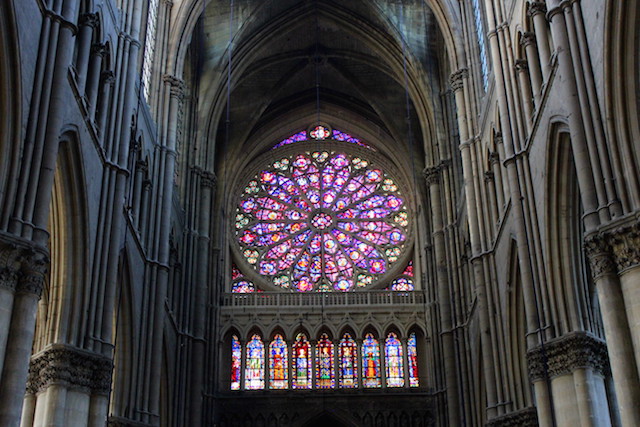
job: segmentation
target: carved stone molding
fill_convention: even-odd
[[[463,88],[464,86],[464,81],[468,76],[468,68],[462,68],[451,74],[450,79],[449,78],[451,87],[454,92]]]
[[[528,15],[533,17],[534,16],[541,13],[546,15],[547,11],[546,4],[543,2],[537,1],[533,1],[529,3]]]
[[[529,375],[532,381],[544,379],[548,373],[549,378],[570,374],[578,369],[590,368],[602,375],[607,375],[609,371],[609,363],[606,344],[601,340],[583,332],[574,332],[544,344],[528,351],[527,358]]]
[[[163,78],[164,82],[170,86],[171,96],[175,97],[181,100],[184,96],[185,90],[185,85],[184,81],[174,76],[166,74]]]
[[[103,82],[103,84],[108,85],[112,85],[115,81],[115,76],[113,71],[109,70],[101,72],[101,78]]]
[[[495,152],[496,151],[491,151],[489,154],[489,160],[492,165],[495,164],[499,164],[500,162],[500,158],[499,153]]]
[[[94,55],[99,55],[104,57],[108,52],[108,50],[106,44],[100,43],[96,43],[91,46],[91,54]]]
[[[536,37],[534,33],[532,32],[526,32],[522,34],[521,42],[520,42],[522,46],[526,47],[533,44],[535,45],[536,43]]]
[[[523,71],[527,71],[528,69],[528,64],[527,60],[523,59],[519,59],[515,61],[515,67],[516,71],[522,72]]]
[[[216,187],[217,179],[215,175],[215,174],[208,172],[202,172],[201,183],[203,187],[211,188],[212,189]]]
[[[79,27],[83,27],[87,26],[88,27],[95,28],[98,26],[99,22],[99,18],[97,14],[95,13],[87,13],[80,16],[78,24],[79,24]]]
[[[622,227],[612,231],[608,237],[608,242],[611,247],[619,274],[631,268],[640,266],[640,227],[637,223],[631,226]]]
[[[435,166],[429,167],[428,167],[423,170],[423,175],[427,186],[438,183],[440,178],[441,168],[440,164]]]
[[[140,160],[136,162],[136,169],[141,172],[144,173],[148,172],[148,162],[145,160]]]
[[[536,427],[539,425],[537,415],[536,407],[530,407],[524,409],[500,416],[489,420],[486,425],[489,427]]]
[[[587,238],[585,242],[585,250],[591,270],[592,276],[595,279],[610,274],[614,275],[617,274],[615,262],[612,255],[611,248],[602,236],[595,235]]]
[[[72,389],[101,394],[108,394],[110,390],[113,365],[112,361],[107,357],[75,348],[61,345],[55,345],[32,357],[30,365],[27,386],[27,393],[34,394],[44,390],[52,384],[62,385]]]

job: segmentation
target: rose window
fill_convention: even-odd
[[[262,279],[275,286],[300,291],[346,291],[371,285],[388,277],[397,261],[404,255],[408,236],[409,217],[404,200],[395,181],[384,171],[363,158],[334,151],[317,151],[283,156],[259,172],[246,186],[237,206],[235,232],[244,260]]]

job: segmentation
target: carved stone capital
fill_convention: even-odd
[[[40,298],[44,287],[45,276],[48,272],[49,260],[41,254],[35,253],[27,257],[26,258],[22,265],[16,288],[16,292],[21,293],[32,294]]]
[[[609,363],[606,344],[601,340],[583,332],[575,332],[547,342],[543,346],[539,346],[528,351],[527,358],[529,375],[532,381],[543,379],[548,375],[550,378],[570,374],[576,370],[590,368],[602,375],[606,375],[609,371]]]
[[[104,56],[107,54],[108,50],[105,43],[94,43],[91,47],[91,54],[94,55]]]
[[[442,169],[440,165],[435,165],[437,166],[428,167],[423,170],[423,175],[427,186],[438,183],[440,178],[441,170]]]
[[[486,171],[484,174],[484,176],[485,182],[490,183],[488,182],[493,182],[494,178],[494,174],[493,171]]]
[[[617,273],[616,269],[616,265],[613,258],[611,248],[602,236],[598,235],[594,235],[587,238],[584,245],[586,254],[590,265],[592,275],[594,279],[607,275],[614,275]]]
[[[452,73],[449,79],[451,87],[453,91],[461,90],[464,86],[464,81],[468,76],[468,68],[462,68]]]
[[[526,32],[522,34],[521,42],[520,42],[522,46],[526,48],[527,46],[536,44],[536,37],[534,33],[532,32]]]
[[[97,14],[95,13],[88,13],[81,15],[78,22],[78,26],[81,27],[88,27],[95,28],[98,26],[99,22],[99,18]]]
[[[487,422],[487,427],[538,427],[539,423],[538,422],[537,412],[535,407],[531,407],[503,415],[492,419]]]
[[[212,188],[212,189],[216,187],[217,179],[215,175],[215,174],[208,172],[203,172],[201,178],[201,183],[203,187]]]
[[[136,169],[141,172],[144,173],[148,171],[148,162],[145,160],[140,160],[136,162]]]
[[[63,386],[73,389],[100,394],[108,394],[110,390],[113,365],[112,360],[102,355],[63,345],[55,345],[32,357],[30,364],[27,385],[27,393],[35,394],[54,384]]]
[[[622,227],[612,231],[609,235],[608,242],[613,252],[614,258],[619,274],[632,268],[640,266],[640,226],[636,224],[631,226]]]
[[[103,84],[108,85],[112,85],[115,81],[115,77],[114,72],[110,70],[106,70],[101,73],[101,77]]]
[[[546,14],[547,12],[546,4],[543,2],[537,1],[533,1],[529,3],[528,14],[528,15],[532,17],[538,14]]]
[[[171,96],[181,99],[184,97],[185,85],[184,81],[176,77],[171,75],[165,74],[163,78],[164,82],[170,86]]]
[[[516,71],[520,72],[527,71],[528,69],[528,63],[526,60],[522,59],[519,59],[515,61],[515,67]]]
[[[489,153],[489,161],[492,165],[495,164],[500,163],[500,157],[498,153],[494,151],[493,151]]]

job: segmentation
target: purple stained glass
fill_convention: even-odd
[[[253,335],[252,339],[247,343],[246,352],[245,386],[245,389],[252,390],[263,389],[265,384],[264,375],[264,345],[259,335]]]
[[[240,343],[237,337],[233,335],[232,339],[231,358],[231,390],[240,390],[241,372],[241,354],[242,352]]]
[[[330,134],[328,129],[325,127],[320,125],[313,128],[310,136],[305,130],[294,134],[278,143],[273,146],[272,149],[276,149],[284,146],[298,142],[306,141],[310,139],[310,137],[316,140],[323,140],[330,141],[332,140],[354,144],[371,150],[376,151],[374,148],[349,134],[335,129]]]
[[[243,193],[236,212],[236,235],[247,263],[266,279],[277,286],[302,292],[317,290],[347,291],[368,285],[382,279],[405,250],[409,224],[405,203],[392,179],[383,170],[371,166],[368,161],[342,153],[329,151],[319,151],[285,156],[260,171],[250,182]]]
[[[415,333],[411,333],[408,340],[407,345],[408,366],[409,370],[409,377],[410,387],[418,387],[419,385],[418,371],[417,348],[417,342]]]

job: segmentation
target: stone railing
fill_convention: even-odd
[[[425,303],[425,295],[423,291],[400,292],[396,291],[367,291],[363,292],[327,293],[293,293],[265,292],[246,294],[225,293],[222,297],[222,307],[229,307],[315,307],[322,306],[329,307],[333,306],[384,305],[417,305]]]

